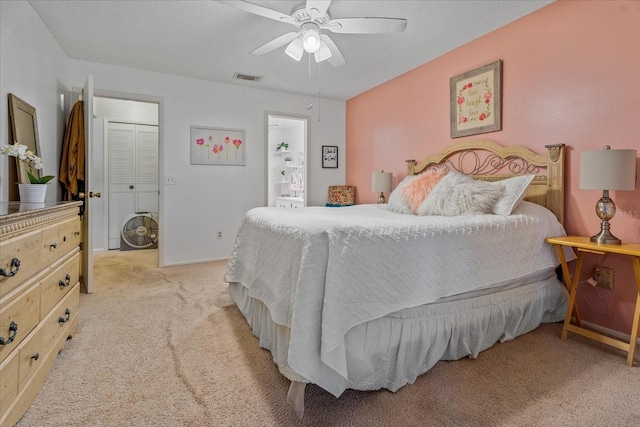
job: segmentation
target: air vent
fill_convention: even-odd
[[[249,81],[259,82],[262,78],[262,76],[256,76],[240,73],[234,73],[234,74],[233,78],[242,80]]]

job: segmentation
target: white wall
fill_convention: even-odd
[[[7,93],[13,93],[36,108],[45,174],[57,175],[63,135],[70,106],[71,88],[83,86],[87,76],[92,73],[97,94],[107,96],[112,92],[141,95],[150,99],[131,98],[142,100],[160,100],[160,176],[173,175],[178,179],[175,186],[161,186],[160,207],[161,251],[159,255],[161,265],[178,264],[225,258],[230,255],[241,219],[247,210],[265,203],[265,173],[266,157],[265,112],[279,112],[284,115],[309,116],[308,175],[308,205],[325,204],[327,186],[345,182],[344,159],[338,169],[321,169],[321,145],[338,145],[341,153],[345,153],[345,102],[216,83],[126,68],[69,59],[30,5],[24,1],[0,1],[0,77],[2,101],[0,105],[0,143],[8,143],[8,120]],[[222,166],[190,165],[189,134],[191,124],[246,129],[246,166]],[[7,201],[8,195],[7,158],[0,158],[0,200]],[[60,185],[51,185],[46,200],[60,200],[62,193]],[[223,239],[216,239],[217,230],[223,231]],[[313,100],[313,109],[305,108]],[[90,191],[104,191],[93,187]]]
[[[27,1],[0,1],[0,147],[8,143],[8,94],[12,93],[35,108],[36,113],[41,153],[44,162],[43,174],[58,176],[62,141],[64,133],[70,95],[69,80],[69,58]],[[8,201],[9,185],[14,186],[15,182],[8,182],[8,156],[0,156],[0,201]],[[62,187],[56,178],[48,187],[46,201],[59,200],[62,196]]]
[[[309,115],[308,170],[308,204],[321,206],[326,200],[326,192],[329,185],[345,183],[344,160],[338,169],[321,169],[321,145],[338,145],[341,153],[345,153],[345,102],[325,99],[315,101],[312,110],[306,110],[310,97],[210,82],[84,61],[70,60],[71,86],[81,87],[89,74],[93,74],[96,93],[107,92],[138,94],[161,99],[160,105],[161,195],[160,201],[161,265],[181,264],[228,257],[232,251],[235,236],[243,215],[251,208],[264,205],[266,199],[264,182],[266,175],[265,111],[275,111],[296,116]],[[246,166],[190,165],[189,142],[191,125],[245,129],[246,149]],[[165,175],[176,176],[176,185],[163,185]],[[223,231],[223,239],[215,239],[218,231]],[[99,188],[91,188],[94,192],[104,190]]]

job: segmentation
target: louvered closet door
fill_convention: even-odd
[[[150,126],[136,125],[136,157],[137,161],[136,168],[136,212],[158,212],[159,197],[158,192],[158,130],[157,126]]]
[[[108,137],[109,156],[108,160],[109,182],[109,249],[115,249],[120,247],[120,232],[124,218],[130,214],[138,212],[158,212],[158,137],[157,126],[136,125],[132,124],[109,122]]]

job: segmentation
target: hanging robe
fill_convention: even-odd
[[[62,152],[59,175],[59,181],[63,184],[65,189],[64,200],[72,200],[79,195],[79,181],[84,181],[85,177],[85,138],[83,112],[83,101],[77,101],[72,109],[65,132],[63,141]]]

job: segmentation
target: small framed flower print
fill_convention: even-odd
[[[450,85],[451,137],[454,138],[496,131],[501,129],[501,88],[502,60],[494,62],[454,77],[450,78]]]
[[[200,126],[191,126],[190,141],[190,146],[191,164],[210,165],[245,165],[245,141],[244,130],[236,129],[217,128]]]

